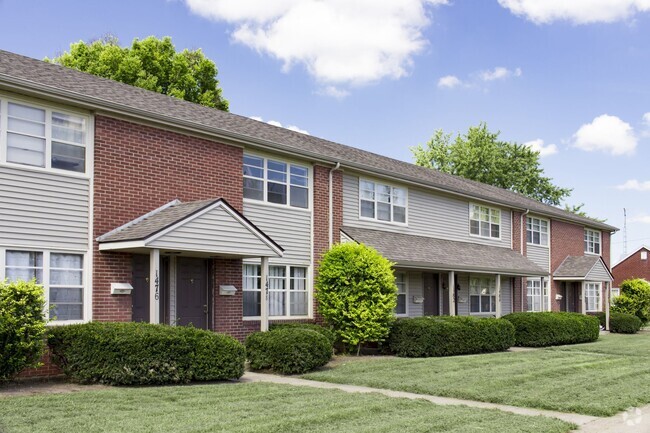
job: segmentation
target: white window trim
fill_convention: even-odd
[[[468,227],[467,227],[470,238],[471,237],[488,240],[499,241],[502,239],[503,227],[504,227],[503,220],[503,215],[501,209],[480,204],[476,203],[470,202],[468,206]],[[477,206],[480,208],[485,208],[490,209],[490,211],[494,210],[498,211],[499,215],[499,237],[485,236],[480,235],[480,224],[481,220],[479,220],[479,234],[471,234],[472,208],[473,206]],[[491,229],[490,232],[491,235]]]
[[[358,200],[357,204],[358,208],[358,216],[359,220],[369,221],[400,226],[404,227],[408,226],[409,216],[409,189],[403,186],[399,186],[383,181],[379,181],[372,179],[359,177],[358,186]],[[391,188],[391,199],[392,201],[393,189],[401,189],[405,191],[405,222],[398,222],[393,220],[393,210],[394,204],[391,200],[390,206],[391,212],[391,221],[381,220],[377,218],[377,185],[387,186]],[[375,216],[374,218],[363,216],[361,214],[361,203],[362,199],[361,194],[361,185],[362,181],[371,182],[375,185],[375,196],[374,200],[375,206]]]
[[[598,230],[590,229],[586,228],[585,227],[583,236],[587,234],[587,232],[596,233],[598,234],[598,239],[599,251],[601,252],[597,253],[588,251],[588,247],[587,249],[586,247],[584,253],[590,255],[598,255],[598,256],[602,255],[603,248],[602,243],[602,233]],[[583,244],[584,242],[584,237],[583,239]]]
[[[47,326],[55,326],[86,323],[92,320],[92,289],[90,284],[91,278],[90,269],[90,254],[84,251],[68,250],[58,250],[46,249],[35,247],[2,247],[0,250],[0,281],[4,281],[6,277],[6,251],[13,251],[38,252],[43,254],[43,280],[45,303],[45,308],[43,314],[47,321]],[[49,320],[49,311],[50,305],[49,301],[50,257],[51,253],[73,254],[83,256],[83,273],[82,277],[83,289],[82,293],[83,299],[82,312],[83,316],[83,320]]]
[[[297,316],[286,315],[284,316],[268,316],[269,320],[273,321],[280,320],[298,320],[313,319],[313,310],[312,306],[313,302],[313,296],[312,273],[311,266],[303,264],[291,263],[269,263],[269,267],[276,266],[280,267],[285,267],[285,279],[287,310],[289,312],[290,304],[290,267],[300,267],[306,269],[305,275],[305,279],[307,298],[307,311],[308,311],[307,315]],[[242,321],[261,321],[261,316],[242,316]],[[249,265],[260,266],[260,262],[248,261],[244,261],[242,264],[242,272],[244,265]],[[242,293],[244,292],[243,283],[243,271],[242,274]],[[243,307],[243,297],[242,299],[242,309]]]
[[[470,315],[481,316],[492,315],[496,314],[497,308],[497,303],[500,302],[497,295],[496,290],[496,275],[470,275],[468,285],[468,310]],[[474,278],[482,280],[492,278],[494,279],[494,294],[482,295],[472,295],[471,290],[471,280]],[[471,312],[471,296],[479,296],[479,309],[481,309],[481,297],[486,296],[495,296],[494,311],[487,311]]]
[[[284,209],[288,209],[305,212],[311,212],[312,207],[313,185],[313,167],[306,163],[291,161],[281,158],[249,152],[244,152],[244,156],[259,158],[263,160],[263,178],[259,178],[252,176],[243,175],[243,168],[244,164],[242,159],[242,178],[261,180],[263,184],[263,199],[259,200],[251,198],[243,197],[243,203],[262,203],[266,206],[276,207]],[[286,164],[287,166],[287,181],[285,184],[287,187],[287,204],[269,202],[267,197],[268,189],[268,160]],[[290,205],[291,195],[291,185],[290,181],[291,175],[291,166],[295,166],[307,169],[307,198],[308,202],[306,208],[299,207]]]
[[[550,222],[548,219],[532,216],[534,217],[527,216],[526,219],[526,236],[527,238],[528,228],[528,220],[531,219],[535,219],[541,222],[541,221],[545,221],[547,225],[547,231],[546,233],[547,237],[547,241],[546,245],[541,243],[537,244],[533,242],[527,242],[527,245],[537,246],[542,247],[549,248],[550,244]],[[541,230],[540,232],[540,241],[541,239]]]
[[[19,98],[12,96],[7,96],[0,92],[0,165],[33,171],[54,173],[61,175],[75,177],[88,178],[92,177],[94,140],[94,123],[92,117],[86,112],[72,110],[53,104],[46,104],[25,98]],[[7,161],[8,103],[19,104],[38,109],[45,110],[45,167],[41,167],[11,162]],[[52,140],[51,136],[52,124],[52,112],[58,112],[64,114],[81,117],[85,119],[86,123],[86,135],[84,144],[73,144],[85,148],[85,170],[83,173],[51,167],[51,162]]]
[[[550,289],[549,285],[550,277],[545,277],[542,284],[541,278],[537,277],[527,277],[526,280],[526,295],[528,300],[528,282],[536,282],[540,284],[540,294],[539,296],[541,304],[540,305],[540,310],[531,309],[529,303],[527,306],[527,312],[541,312],[550,311],[551,302]]]
[[[584,302],[585,308],[585,312],[601,312],[602,310],[603,303],[602,286],[602,282],[584,281],[583,284],[583,291],[585,298]],[[587,285],[593,285],[597,286],[598,300],[598,304],[595,310],[593,309],[589,309],[587,299],[588,298],[587,293]]]
[[[401,314],[395,314],[396,317],[409,317],[409,274],[405,271],[396,271],[395,270],[394,275],[400,274],[404,275],[404,284],[405,290],[404,294],[405,298],[405,313]],[[399,291],[397,293],[399,296]]]

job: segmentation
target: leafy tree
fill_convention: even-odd
[[[621,292],[620,296],[616,297],[611,308],[612,312],[631,314],[636,316],[642,321],[645,326],[650,320],[650,282],[643,279],[629,279],[622,282],[620,286]]]
[[[417,164],[451,174],[514,191],[547,204],[557,205],[570,194],[571,189],[558,187],[552,183],[552,179],[545,176],[539,160],[539,153],[524,145],[499,140],[499,132],[494,133],[489,131],[485,123],[481,123],[477,126],[471,127],[465,135],[458,134],[452,142],[452,134],[446,134],[441,130],[437,130],[425,146],[419,145],[411,148]]]
[[[116,37],[108,36],[90,43],[79,41],[70,45],[70,51],[52,59],[45,58],[45,61],[57,64],[153,91],[222,110],[228,112],[228,102],[222,95],[222,90],[217,79],[217,69],[215,63],[206,57],[200,49],[191,51],[186,49],[181,52],[177,52],[170,37],[158,38],[150,36],[142,40],[134,39],[130,47],[121,47]]]
[[[319,305],[319,310],[325,320],[344,343],[357,347],[357,356],[363,343],[383,341],[388,335],[395,317],[394,312],[397,302],[397,289],[391,263],[371,247],[350,242],[333,246],[324,256],[319,266],[316,295]]]
[[[603,219],[592,217],[586,214],[586,213],[582,208],[584,207],[584,203],[582,203],[578,205],[573,205],[565,204],[564,210],[586,218],[589,218],[595,221],[600,222],[605,222],[606,220],[607,219]]]

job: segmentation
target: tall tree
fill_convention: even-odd
[[[70,44],[70,50],[53,59],[45,58],[46,61],[143,88],[222,110],[228,111],[228,102],[222,95],[222,90],[217,79],[217,68],[214,62],[206,57],[200,49],[177,52],[170,37],[157,38],[150,36],[142,40],[134,39],[130,47],[121,47],[116,37],[108,36],[90,43],[81,41]]]
[[[571,189],[554,185],[551,178],[545,176],[539,160],[539,153],[522,144],[507,142],[499,140],[499,132],[491,132],[485,123],[481,123],[477,126],[471,127],[465,135],[458,134],[452,142],[452,134],[446,134],[441,130],[437,130],[425,146],[419,145],[411,148],[417,165],[432,168],[437,170],[517,192],[544,203],[558,206],[564,198],[569,196]]]

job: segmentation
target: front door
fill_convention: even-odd
[[[150,268],[150,259],[148,255],[141,255],[137,254],[133,255],[132,282],[133,289],[132,298],[132,320],[138,322],[149,322],[150,314],[149,278]]]
[[[439,302],[438,274],[428,273],[423,273],[423,295],[424,299],[423,312],[425,316],[436,315],[440,315]]]
[[[193,258],[183,258],[179,257],[177,260],[177,280],[176,295],[177,299],[176,322],[180,325],[192,325],[197,328],[207,329],[208,321],[208,295],[207,272],[207,265],[206,260]]]

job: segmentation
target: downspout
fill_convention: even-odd
[[[329,171],[329,219],[328,217],[329,227],[328,231],[329,237],[329,247],[331,248],[333,244],[333,172],[339,170],[341,165],[338,161],[335,166]]]
[[[520,219],[520,252],[523,256],[524,255],[523,251],[524,241],[524,233],[523,227],[524,217],[528,214],[530,210],[528,209],[527,208],[525,212],[521,214]],[[524,294],[524,288],[522,283],[521,290],[521,304],[520,302],[522,312],[523,312]],[[542,294],[543,292],[543,287],[542,289]]]

